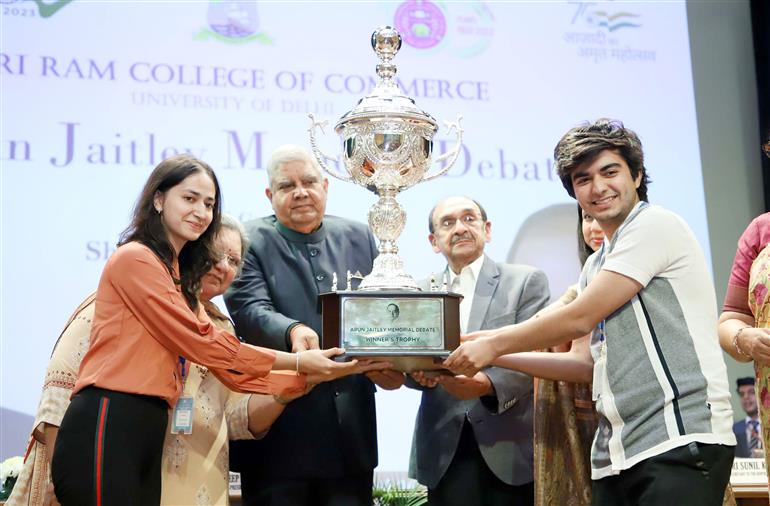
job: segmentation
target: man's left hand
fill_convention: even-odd
[[[488,376],[482,372],[478,372],[473,377],[440,375],[438,380],[439,384],[451,395],[460,400],[469,400],[478,398],[485,395],[491,395],[494,391],[492,384]]]
[[[366,376],[373,382],[381,388],[385,390],[394,390],[399,388],[405,383],[405,373],[391,369],[383,369],[385,370],[370,371],[366,373]]]

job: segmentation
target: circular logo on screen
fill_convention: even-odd
[[[427,0],[408,0],[400,5],[396,11],[394,23],[406,43],[415,48],[424,49],[436,46],[444,37],[446,33],[446,19],[441,9],[433,3]]]
[[[252,3],[244,3],[233,1],[211,1],[209,4],[207,17],[210,28],[219,35],[230,38],[242,38],[250,36],[256,33],[258,28],[258,18],[256,5]]]

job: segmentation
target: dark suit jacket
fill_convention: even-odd
[[[733,429],[737,442],[735,449],[735,456],[741,458],[747,458],[751,456],[751,452],[749,448],[748,440],[746,432],[746,420],[744,419],[733,424]]]
[[[410,475],[429,488],[435,488],[452,461],[466,419],[470,423],[484,459],[496,476],[509,485],[520,485],[533,481],[533,381],[530,376],[503,368],[491,367],[484,370],[493,384],[496,398],[460,401],[441,388],[423,389],[422,398],[416,421],[410,466]],[[547,278],[543,272],[529,266],[495,263],[486,256],[476,286],[468,324],[468,331],[496,328],[526,320],[547,304],[549,297]]]
[[[287,229],[272,216],[246,223],[250,241],[242,272],[224,298],[239,336],[252,344],[290,352],[286,336],[287,328],[295,322],[302,322],[321,335],[321,318],[317,295],[331,290],[333,272],[344,281],[346,271],[369,273],[377,253],[373,237],[365,225],[334,216],[325,216],[321,228],[310,234],[303,234]],[[362,374],[318,385],[308,394],[290,403],[263,440],[235,442],[231,445],[231,466],[234,471],[253,472],[268,478],[337,478],[368,473],[377,465],[376,423],[374,398],[375,386]]]

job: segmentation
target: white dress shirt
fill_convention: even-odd
[[[484,255],[482,255],[470,264],[463,268],[459,274],[455,274],[449,266],[447,270],[449,274],[449,285],[452,291],[464,295],[460,305],[460,325],[462,334],[466,333],[477,281],[484,262]]]

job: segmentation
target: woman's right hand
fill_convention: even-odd
[[[313,384],[332,380],[352,374],[363,372],[359,366],[357,360],[352,360],[348,362],[336,362],[330,358],[342,354],[345,350],[341,348],[332,348],[325,350],[308,350],[300,352],[297,357],[298,372],[307,374],[307,382]]]
[[[752,358],[757,364],[764,365],[770,365],[770,329],[764,328],[747,327],[743,329],[738,337],[738,347]]]

